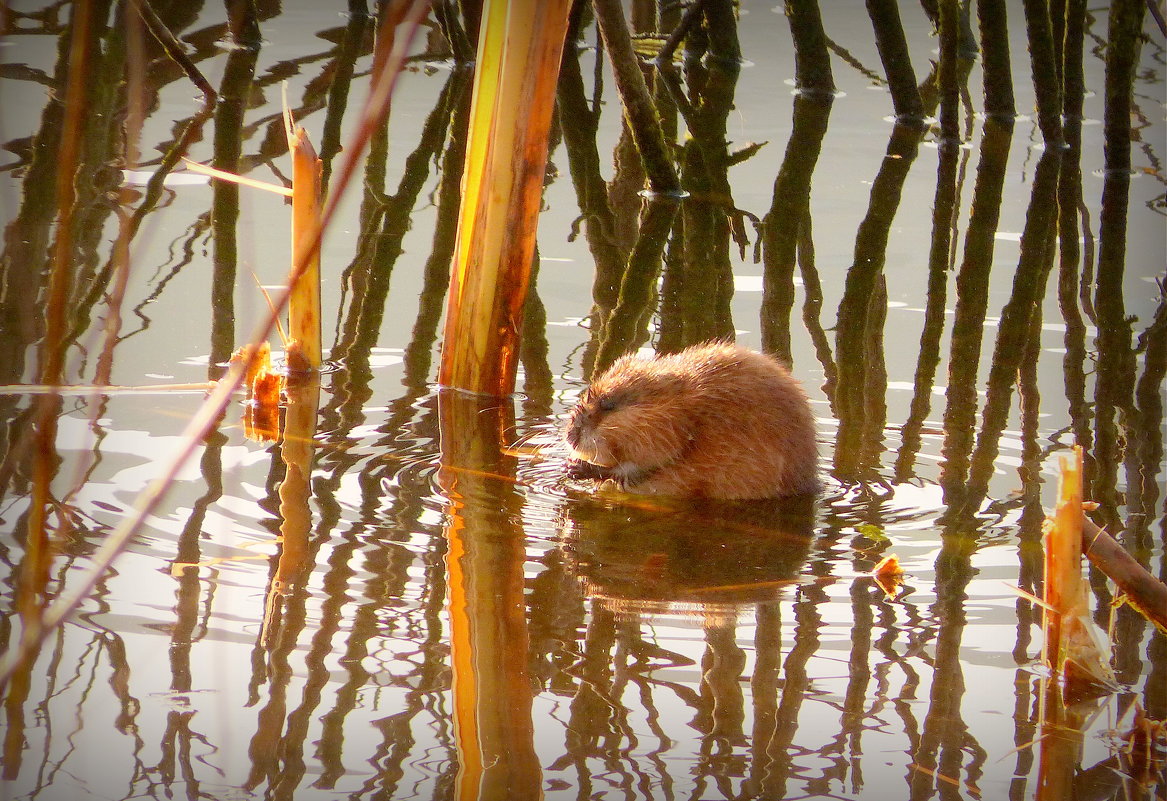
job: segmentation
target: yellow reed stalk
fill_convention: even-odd
[[[567,29],[570,0],[486,0],[483,11],[473,92],[457,246],[452,271],[439,381],[444,385],[492,395],[506,395],[513,391],[517,370],[521,323],[533,255],[559,65]]]
[[[285,99],[284,106],[285,130],[293,162],[292,197],[292,267],[289,279],[289,337],[298,342],[309,369],[318,370],[322,362],[320,292],[320,248],[322,164],[303,127],[295,125]]]

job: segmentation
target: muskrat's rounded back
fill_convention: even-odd
[[[624,356],[593,381],[571,414],[565,437],[573,453],[575,475],[614,480],[628,491],[668,495],[725,498],[757,498],[813,492],[817,486],[817,452],[813,417],[801,386],[777,360],[740,346],[724,343],[709,343],[652,359]]]

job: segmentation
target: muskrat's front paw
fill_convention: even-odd
[[[573,459],[567,462],[566,472],[569,477],[576,480],[601,480],[611,478],[611,469],[602,467],[586,461]]]

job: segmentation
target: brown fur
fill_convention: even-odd
[[[650,360],[625,355],[595,380],[571,412],[565,436],[572,453],[571,472],[578,477],[613,480],[624,489],[639,493],[733,499],[762,498],[813,492],[817,487],[817,451],[813,419],[805,393],[788,371],[771,357],[728,343],[709,343]]]

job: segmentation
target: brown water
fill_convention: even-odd
[[[1116,737],[1138,704],[1159,721],[1167,714],[1167,640],[1127,607],[1110,614],[1111,587],[1091,573],[1099,625],[1112,626],[1117,689],[1090,707],[1079,739],[1041,736],[1040,610],[1014,588],[1040,593],[1042,509],[1051,509],[1060,459],[1077,440],[1087,449],[1087,495],[1101,503],[1097,515],[1158,575],[1164,575],[1164,136],[1164,41],[1148,19],[1134,98],[1132,164],[1127,214],[1103,216],[1102,114],[1104,9],[1088,16],[1081,150],[1045,149],[1033,117],[1002,127],[965,114],[959,151],[896,125],[868,19],[860,8],[824,11],[839,96],[829,105],[794,99],[791,36],[780,4],[746,3],[740,31],[747,64],[734,81],[712,64],[678,74],[683,112],[668,112],[690,192],[664,245],[660,303],[636,344],[650,350],[722,335],[786,356],[809,391],[819,426],[824,491],[814,504],[661,504],[597,497],[562,480],[560,457],[503,445],[547,445],[591,369],[641,211],[610,74],[597,74],[595,49],[578,51],[579,84],[563,78],[517,397],[484,403],[434,389],[469,81],[432,40],[400,81],[387,130],[324,242],[325,355],[305,553],[280,537],[281,449],[245,439],[236,402],[77,613],[51,635],[5,688],[2,799],[257,798],[869,799],[1036,798],[1040,774],[1073,764],[1084,797],[1163,798],[1163,770],[1124,790]],[[274,194],[216,189],[179,168],[155,196],[143,185],[188,126],[190,159],[225,162],[268,182],[289,171],[279,119],[280,87],[326,157],[352,132],[372,61],[362,23],[311,3],[262,6],[258,50],[227,48],[224,10],[194,3],[159,11],[224,98],[213,118],[198,120],[198,90],[158,52],[145,74],[146,114],[137,163],[127,163],[120,133],[124,36],[103,26],[84,129],[64,382],[93,383],[110,314],[118,215],[141,209],[109,381],[120,386],[204,381],[249,332],[289,261],[288,209]],[[50,195],[55,178],[66,11],[20,2],[0,46],[0,212],[4,226],[0,382],[36,384],[55,209]],[[204,393],[158,391],[64,394],[57,406],[48,522],[57,550],[43,583],[48,601],[81,582],[97,549],[172,455]],[[0,396],[3,441],[0,633],[9,649],[19,638],[18,587],[27,586],[33,459],[18,443],[37,398],[12,389]],[[1009,4],[1017,108],[1034,106],[1020,4]],[[901,8],[918,79],[937,47],[922,11]],[[866,574],[891,552],[907,572],[899,595],[888,597]],[[1052,220],[1076,187],[1082,202],[1055,244]],[[343,62],[350,43],[358,54],[346,108]],[[967,74],[972,110],[981,109],[979,64]]]

